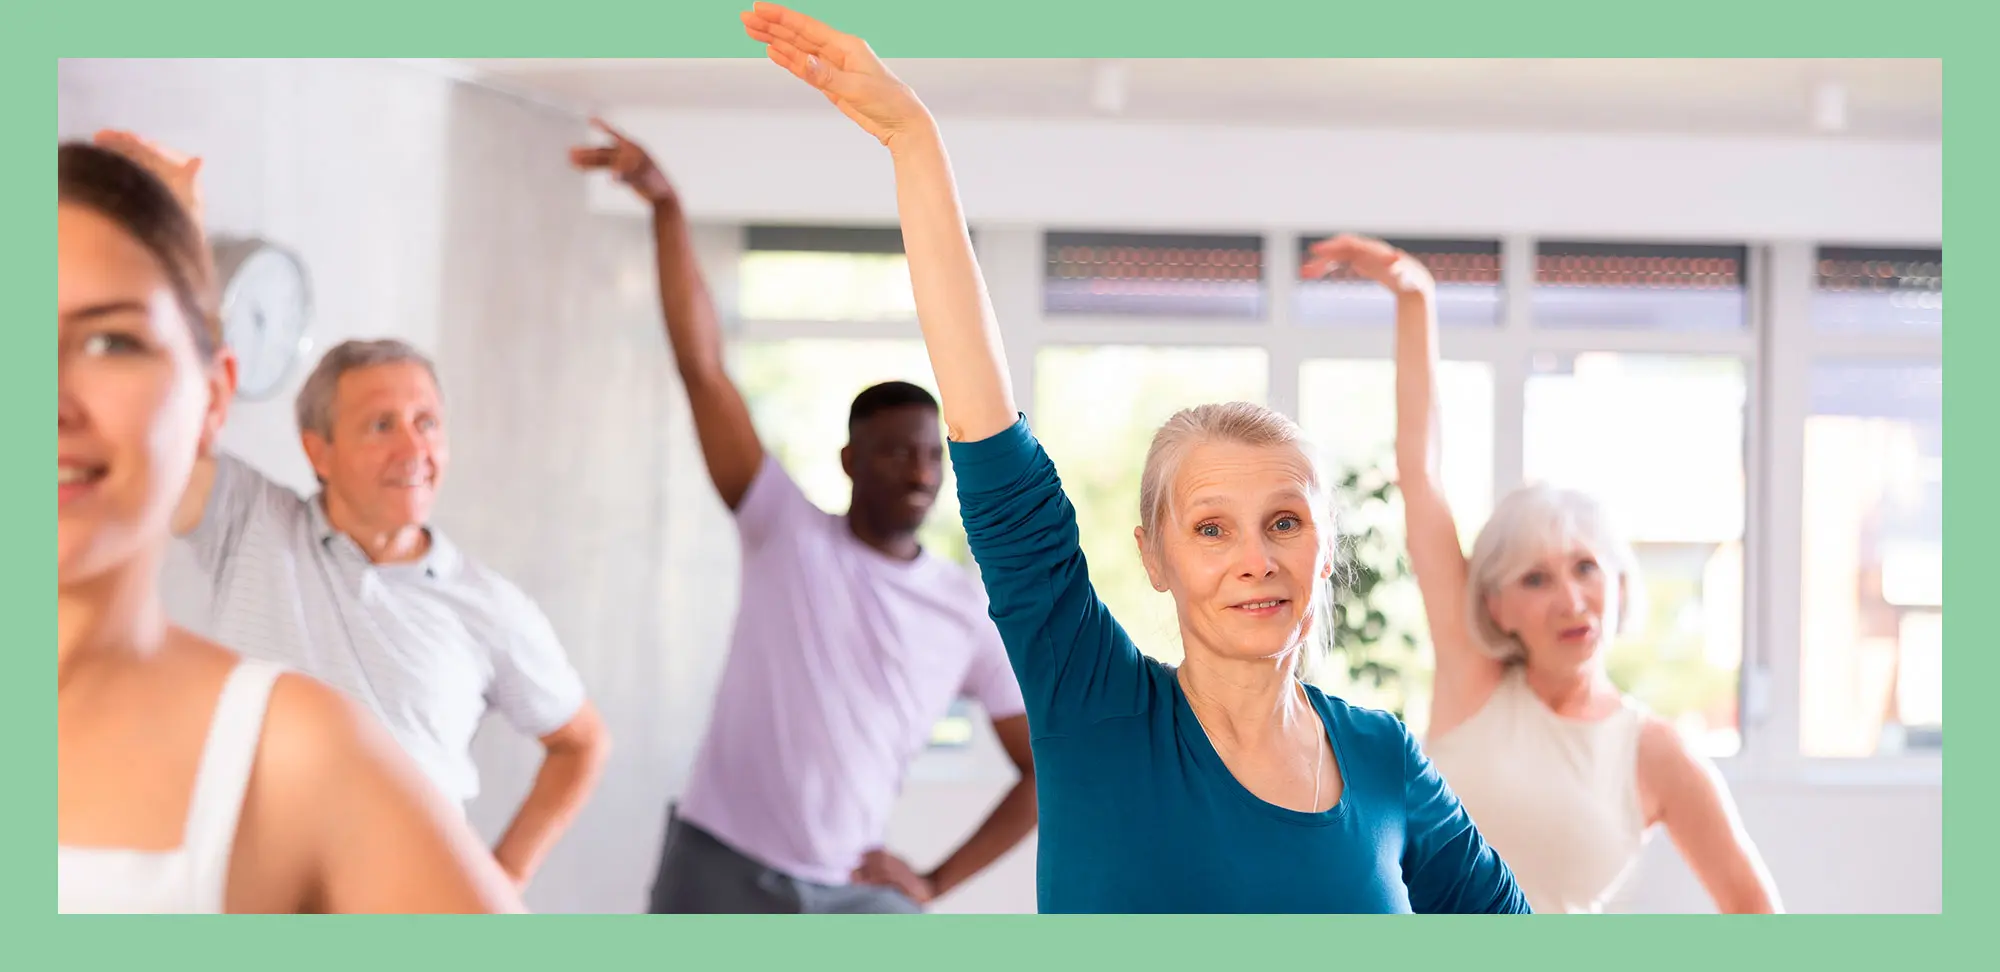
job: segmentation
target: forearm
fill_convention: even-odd
[[[525,884],[580,811],[600,778],[607,747],[601,744],[564,751],[551,751],[544,760],[530,792],[494,850],[494,858],[517,883]]]
[[[928,877],[934,896],[941,897],[978,874],[1015,847],[1035,828],[1037,821],[1036,789],[1033,777],[1029,776],[1020,780],[994,808],[977,830],[956,850],[934,869]]]
[[[1009,428],[1017,415],[998,325],[974,254],[945,149],[933,124],[902,134],[892,142],[899,212],[918,318],[941,394],[943,416],[953,441],[978,441]]]
[[[653,203],[658,289],[671,349],[681,375],[710,377],[721,372],[723,363],[721,331],[713,303],[697,261],[689,227],[677,197]]]
[[[1436,347],[1437,328],[1434,297],[1426,291],[1397,295],[1395,360],[1396,370],[1396,456],[1399,474],[1405,488],[1434,486],[1438,479],[1441,453],[1435,382],[1438,363]]]

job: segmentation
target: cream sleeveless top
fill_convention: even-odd
[[[163,852],[58,846],[58,913],[221,913],[239,816],[261,735],[271,691],[282,668],[267,663],[244,659],[228,676],[210,725],[189,806],[182,845]]]
[[[1427,754],[1486,840],[1510,867],[1532,908],[1539,913],[1600,912],[1635,863],[1649,835],[1637,792],[1637,750],[1644,712],[1630,697],[1618,712],[1595,722],[1560,717],[1531,692],[1519,667],[1511,667],[1484,706],[1471,718],[1426,745]]]

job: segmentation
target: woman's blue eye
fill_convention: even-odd
[[[1282,531],[1289,532],[1299,528],[1301,522],[1295,517],[1288,516],[1279,518],[1274,524],[1274,527]]]
[[[1210,523],[1201,525],[1197,529],[1198,534],[1202,536],[1212,538],[1219,537],[1221,533],[1221,528],[1216,524]]]
[[[144,345],[132,336],[115,332],[100,332],[91,335],[84,340],[83,349],[86,354],[95,355],[110,355],[131,353],[145,349]]]

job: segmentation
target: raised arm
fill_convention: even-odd
[[[656,248],[658,290],[672,354],[689,397],[697,436],[712,480],[725,504],[734,511],[743,500],[763,461],[764,451],[743,396],[725,371],[721,332],[714,305],[697,263],[680,197],[661,169],[639,145],[600,119],[592,122],[613,141],[610,146],[581,146],[571,149],[571,164],[582,170],[606,169],[635,191],[651,209]]]
[[[1417,259],[1381,241],[1344,235],[1315,244],[1306,271],[1317,274],[1343,264],[1387,288],[1396,297],[1396,457],[1399,492],[1403,501],[1408,552],[1425,607],[1436,663],[1430,734],[1434,739],[1476,713],[1497,686],[1504,671],[1502,664],[1476,649],[1467,614],[1467,566],[1457,525],[1443,489],[1436,381],[1438,367],[1435,284],[1428,270]]]
[[[1144,704],[1145,667],[1136,647],[1098,599],[1088,579],[1073,507],[1064,495],[1054,465],[1019,416],[993,312],[977,265],[942,141],[928,111],[861,40],[774,4],[760,3],[742,17],[749,36],[765,44],[771,59],[811,85],[888,149],[894,162],[901,223],[920,324],[940,390],[967,537],[1035,733],[1063,732],[1063,726],[1129,714]]]
[[[957,443],[983,440],[1011,427],[1018,415],[994,313],[973,250],[945,149],[932,117],[913,92],[885,68],[865,42],[780,6],[759,2],[741,17],[751,37],[765,44],[771,59],[820,91],[830,102],[888,148],[895,167],[899,211],[918,318],[937,380],[948,436]]]

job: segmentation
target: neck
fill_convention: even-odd
[[[1225,659],[1191,646],[1177,676],[1192,708],[1211,737],[1220,736],[1239,747],[1248,747],[1287,736],[1309,720],[1308,703],[1294,676],[1294,655],[1290,651],[1276,658],[1243,660]]]
[[[883,528],[869,522],[865,516],[859,513],[859,506],[851,505],[847,519],[850,530],[862,543],[892,558],[906,561],[915,559],[921,551],[915,531]]]
[[[330,525],[353,540],[373,563],[403,563],[420,559],[429,551],[431,544],[429,532],[423,524],[405,524],[386,526],[369,523],[331,491],[322,491],[322,505]]]
[[[58,694],[78,670],[92,660],[123,651],[141,655],[154,653],[164,644],[167,626],[156,589],[157,556],[140,558],[84,581],[58,587]]]
[[[1615,696],[1618,690],[1611,684],[1600,661],[1594,658],[1581,666],[1554,668],[1524,663],[1523,674],[1528,688],[1553,711],[1567,715],[1586,713],[1607,694]]]

